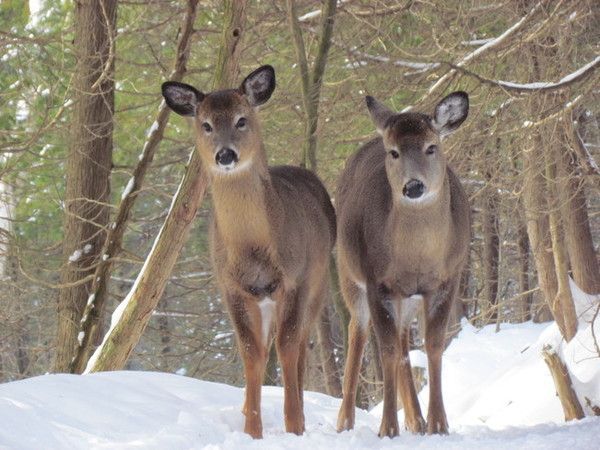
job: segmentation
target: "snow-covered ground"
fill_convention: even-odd
[[[600,449],[600,417],[590,417],[578,422],[565,423],[549,372],[540,356],[541,345],[557,339],[554,325],[528,323],[516,325],[503,324],[498,334],[492,325],[479,330],[465,322],[458,338],[454,340],[444,355],[444,395],[451,429],[450,436],[416,436],[405,432],[394,440],[377,438],[381,406],[369,412],[357,410],[356,430],[339,434],[334,430],[340,400],[308,391],[305,396],[306,433],[300,437],[283,432],[283,395],[281,387],[264,387],[262,404],[265,440],[255,441],[243,433],[243,416],[240,411],[244,389],[170,374],[143,372],[117,372],[86,375],[48,375],[0,385],[0,448],[13,449],[221,449],[253,448],[258,449],[382,449],[395,447],[465,449]],[[591,330],[582,323],[578,337],[561,350],[575,376],[575,386],[598,403],[600,396],[600,361],[589,341]],[[410,357],[416,365],[424,362],[424,355],[414,351]],[[426,411],[427,388],[419,396]],[[596,333],[600,336],[600,326],[596,325]]]

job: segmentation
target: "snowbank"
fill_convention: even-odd
[[[492,326],[478,330],[465,323],[464,328],[445,353],[443,376],[445,401],[451,430],[449,436],[416,436],[405,432],[394,440],[377,438],[381,406],[370,412],[357,410],[356,430],[336,434],[335,425],[340,400],[308,391],[305,396],[306,433],[300,437],[283,432],[283,391],[277,387],[264,387],[262,407],[265,440],[255,441],[243,433],[243,416],[240,411],[243,400],[243,389],[171,374],[142,372],[116,372],[85,375],[48,375],[0,385],[0,449],[240,449],[383,449],[405,447],[428,449],[443,447],[449,449],[532,449],[597,448],[600,434],[600,418],[593,417],[567,424],[563,423],[562,409],[556,396],[549,372],[540,356],[540,348],[553,334],[552,326],[535,324],[503,325],[497,334]],[[597,358],[578,373],[581,356],[564,347],[564,355],[572,359],[577,382],[598,398],[600,365]],[[427,388],[419,395],[422,406],[426,412]],[[415,363],[423,362],[423,355],[413,352],[411,357]],[[578,334],[579,343],[589,344],[586,337]],[[580,328],[580,333],[592,331]]]

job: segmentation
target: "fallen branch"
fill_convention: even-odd
[[[149,130],[138,163],[133,172],[132,176],[123,192],[116,216],[108,231],[104,245],[100,255],[108,255],[99,260],[94,275],[90,295],[82,317],[79,334],[81,338],[79,347],[70,368],[71,373],[81,373],[85,367],[98,333],[100,320],[107,294],[107,282],[110,276],[115,256],[121,252],[123,240],[130,214],[133,208],[147,171],[162,140],[169,116],[169,109],[163,100],[160,105],[156,118]],[[189,0],[184,18],[177,49],[177,54],[170,80],[180,81],[186,72],[186,66],[190,52],[190,39],[194,32],[193,27],[197,11],[198,0]]]
[[[582,419],[584,415],[582,407],[572,385],[572,381],[567,368],[553,348],[547,344],[542,351],[542,356],[550,371],[553,378],[557,394],[562,405],[566,421],[577,419]]]

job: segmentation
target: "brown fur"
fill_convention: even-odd
[[[384,377],[384,411],[379,435],[392,437],[398,434],[397,411],[397,394],[401,396],[405,411],[405,427],[414,432],[447,433],[447,423],[441,393],[441,355],[443,351],[448,312],[456,293],[459,278],[466,259],[470,236],[469,203],[456,176],[447,166],[442,152],[434,156],[427,156],[423,150],[432,144],[442,146],[428,115],[411,113],[391,116],[381,131],[383,136],[368,143],[349,159],[339,182],[336,198],[338,221],[338,260],[341,288],[347,305],[351,312],[349,352],[345,369],[343,402],[338,419],[338,431],[353,428],[357,380],[369,324],[372,320],[379,345]],[[408,332],[412,316],[408,311],[411,295],[422,295],[426,321],[426,347],[429,363],[430,399],[427,425],[423,419],[414,386],[408,355]],[[414,178],[416,173],[435,194],[432,200],[421,204],[402,201],[402,187],[409,178]],[[396,149],[401,157],[391,158],[389,149]]]
[[[238,347],[244,363],[246,382],[246,398],[243,410],[246,416],[245,431],[255,438],[263,437],[260,407],[260,390],[273,333],[276,339],[277,351],[282,368],[285,395],[284,408],[286,431],[300,434],[305,430],[302,406],[305,349],[311,327],[320,312],[328,286],[328,259],[335,240],[335,215],[327,192],[317,177],[307,170],[289,166],[268,167],[261,139],[257,115],[237,89],[209,94],[202,102],[195,118],[198,149],[211,176],[214,213],[210,241],[216,278],[236,332]],[[215,150],[221,145],[234,146],[238,152],[240,169],[221,174],[215,163]],[[269,331],[267,340],[263,338],[263,320],[259,304],[266,297],[276,302],[272,323],[266,325]],[[238,115],[247,118],[247,131],[238,131],[232,125]],[[202,124],[209,120],[215,130],[209,135],[203,132]]]

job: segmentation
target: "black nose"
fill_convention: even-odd
[[[420,197],[423,195],[425,188],[424,184],[420,180],[412,179],[404,186],[403,191],[403,195],[411,199],[415,199]]]
[[[229,148],[223,148],[217,152],[215,159],[218,164],[222,166],[227,166],[238,161],[238,157],[235,151]]]

